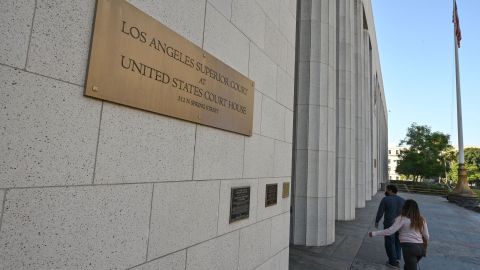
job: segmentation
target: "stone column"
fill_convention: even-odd
[[[383,139],[384,131],[384,119],[382,102],[380,94],[380,90],[378,82],[378,80],[379,79],[375,80],[376,89],[378,89],[377,93],[376,107],[377,121],[378,125],[377,132],[377,140],[378,144],[377,151],[378,160],[379,165],[377,169],[377,186],[381,186],[380,185],[381,182],[382,184],[384,175],[383,176],[384,160],[384,153],[383,155],[384,147],[384,137]]]
[[[337,160],[336,169],[337,173],[336,206],[337,211],[336,216],[337,220],[351,220],[355,218],[355,206],[356,202],[355,197],[355,193],[356,183],[352,176],[352,168],[355,169],[355,164],[352,164],[352,135],[355,139],[354,131],[352,129],[352,92],[354,92],[352,85],[353,56],[354,56],[353,45],[354,40],[353,17],[353,0],[337,1],[337,100]]]
[[[336,107],[336,80],[335,76],[336,64],[336,0],[314,1],[313,0],[298,1],[298,11],[297,20],[298,28],[296,70],[295,124],[293,177],[294,181],[293,194],[294,201],[292,217],[292,242],[299,245],[316,246],[327,245],[333,243],[335,239],[335,183]]]
[[[350,121],[349,125],[350,131],[350,149],[348,157],[349,157],[350,169],[350,186],[352,187],[350,192],[353,196],[351,199],[351,210],[350,210],[353,214],[352,219],[356,218],[355,217],[356,199],[356,178],[357,174],[356,165],[356,132],[357,134],[356,125],[356,116],[357,98],[358,88],[356,80],[357,76],[356,70],[357,64],[357,59],[355,54],[357,50],[355,40],[355,30],[358,24],[356,13],[356,7],[358,0],[352,0],[351,5],[350,13],[351,23],[351,45],[352,49],[351,56],[351,74],[350,107]]]
[[[368,86],[369,96],[367,112],[368,116],[368,122],[367,126],[368,130],[368,136],[369,140],[367,165],[367,178],[371,179],[372,193],[373,197],[376,193],[375,183],[373,177],[373,154],[374,150],[373,123],[374,119],[373,118],[374,110],[373,106],[374,98],[373,79],[372,81],[373,76],[372,71],[372,52],[371,43],[369,43],[369,56],[367,60],[368,68]]]
[[[383,173],[384,177],[383,180],[384,184],[387,180],[388,178],[388,116],[387,109],[388,108],[384,107],[384,113],[383,111],[384,119],[384,132],[383,136],[384,140],[384,145],[383,149],[384,161]]]
[[[382,176],[381,183],[385,183],[387,181],[388,177],[388,129],[387,114],[387,110],[384,103],[382,99],[380,97],[381,112],[380,112],[382,124],[381,126],[382,128],[380,132],[381,132],[381,137],[383,141],[382,148],[380,151],[380,155],[382,159],[383,163],[383,165],[381,168],[381,174]],[[379,83],[379,88],[382,94],[382,88],[381,90],[380,85]]]
[[[383,104],[381,94],[381,89],[378,81],[378,77],[377,76],[376,83],[376,87],[378,91],[377,104],[377,122],[379,123],[378,134],[377,136],[379,137],[378,142],[379,140],[379,145],[377,150],[377,154],[379,161],[380,165],[377,170],[377,177],[378,182],[377,184],[379,188],[382,182],[383,183],[384,176],[383,173],[383,169],[385,165],[387,162],[384,158],[384,145],[386,141],[384,139],[385,130],[384,123],[384,115]]]
[[[377,170],[378,180],[378,185],[379,187],[383,180],[384,155],[383,157],[383,154],[384,140],[383,136],[384,132],[383,115],[382,102],[379,95],[377,102],[377,119],[379,128],[378,129],[378,141],[379,143],[378,147],[377,154],[379,161],[380,166]],[[378,84],[376,81],[377,89],[379,89]]]
[[[378,190],[378,167],[379,169],[378,162],[379,162],[378,157],[379,141],[378,132],[379,124],[378,126],[377,112],[378,94],[376,80],[376,73],[372,78],[372,91],[373,95],[372,106],[372,130],[371,128],[372,136],[372,182],[373,194],[375,194],[375,191]]]
[[[370,77],[371,77],[370,73],[371,69],[370,62],[371,56],[370,43],[370,39],[368,29],[363,29],[364,45],[364,95],[364,112],[365,144],[365,163],[366,199],[371,201],[372,193],[372,189],[371,164],[372,166],[371,157],[372,144],[371,141],[371,99],[372,99],[371,95],[372,91],[371,90]]]
[[[355,128],[356,132],[355,134],[356,139],[355,143],[356,147],[355,156],[355,167],[356,175],[355,173],[356,187],[356,207],[359,208],[365,207],[365,164],[365,158],[364,154],[365,150],[365,141],[363,116],[364,98],[364,87],[363,83],[364,79],[364,70],[363,31],[363,5],[361,0],[355,0],[354,18],[355,24],[354,32],[355,36],[354,51],[355,49],[355,64],[356,104]]]

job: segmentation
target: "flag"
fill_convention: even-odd
[[[452,22],[454,23],[454,35],[455,33],[456,41],[459,48],[460,46],[460,42],[462,38],[461,33],[459,22],[458,14],[457,9],[456,0],[454,3],[453,18]]]

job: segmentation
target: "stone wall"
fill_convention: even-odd
[[[165,0],[153,1],[129,0],[137,7],[255,81],[254,121],[253,136],[249,137],[89,98],[83,95],[95,6],[95,0],[5,0],[0,2],[0,105],[0,210],[0,269],[7,269],[207,269],[288,269],[289,200],[281,198],[281,187],[276,206],[264,208],[265,184],[289,182],[291,173],[294,83],[296,0]],[[230,187],[251,185],[250,219],[229,224]]]

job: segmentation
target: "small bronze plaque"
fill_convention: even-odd
[[[282,198],[287,198],[289,197],[290,183],[288,182],[284,182],[283,185]]]
[[[229,223],[249,218],[250,196],[250,187],[235,187],[231,189],[230,215]]]
[[[268,184],[266,185],[265,202],[265,207],[267,207],[278,204],[277,203],[277,198],[278,184]]]
[[[252,133],[253,115],[254,82],[193,43],[173,31],[124,0],[97,0],[97,4],[93,34],[93,39],[90,54],[87,78],[84,95],[149,111],[250,136]]]

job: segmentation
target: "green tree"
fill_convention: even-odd
[[[465,162],[465,168],[467,172],[467,180],[472,181],[480,179],[480,148],[469,147],[471,148],[465,148],[464,152]],[[457,157],[458,153],[455,153],[455,159],[451,163],[451,170],[448,175],[452,182],[456,183],[458,180],[458,165],[456,157]]]
[[[458,165],[456,165],[455,169],[452,167],[457,158],[457,152],[453,147],[449,147],[446,151],[442,153],[443,160],[444,164],[444,173],[443,177],[445,178],[445,183],[453,181],[452,180],[452,176],[453,170],[457,175],[458,173]]]
[[[456,160],[452,161],[450,166],[451,168],[451,169],[448,174],[448,179],[449,177],[450,182],[455,183],[459,182],[458,181],[458,164]]]
[[[430,127],[413,123],[408,129],[405,139],[400,142],[400,146],[406,146],[408,147],[400,152],[400,159],[397,165],[396,172],[407,176],[415,181],[430,178],[435,178],[445,176],[447,159],[451,158],[449,154],[452,148],[449,144],[449,135],[438,132],[432,132]]]
[[[474,164],[480,167],[480,148],[472,147],[466,147],[464,151],[465,164]]]

